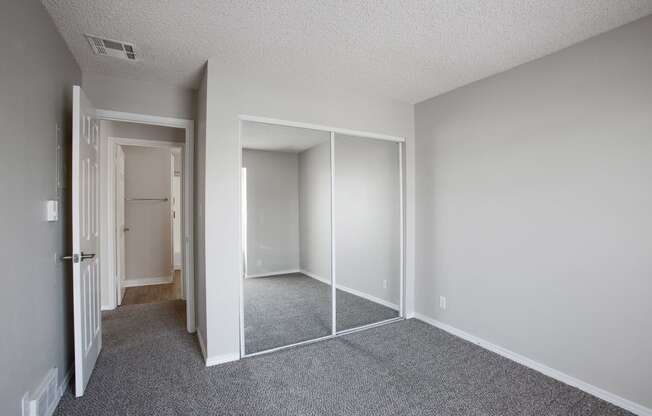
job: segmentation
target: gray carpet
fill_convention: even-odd
[[[331,286],[299,273],[295,273],[270,277],[244,279],[244,305],[245,349],[248,354],[325,336],[331,334]],[[387,307],[341,290],[337,290],[337,311],[336,322],[338,330],[344,330],[397,317],[399,312]]]
[[[630,414],[607,403],[416,320],[403,321],[321,342],[208,368],[204,367],[196,337],[185,332],[183,316],[184,305],[180,300],[156,304],[130,305],[103,314],[104,346],[84,397],[76,400],[68,390],[54,414],[60,416],[155,415],[160,416],[183,415],[370,415],[377,416],[400,415],[589,415],[613,416]]]

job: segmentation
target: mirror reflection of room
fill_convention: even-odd
[[[328,336],[399,318],[401,291],[401,169],[399,144],[392,141],[350,136],[318,130],[243,121],[241,133],[242,150],[243,304],[244,354],[251,354]]]
[[[332,331],[331,288],[331,207],[330,132],[249,122],[244,122],[242,130],[243,238],[244,279],[243,284],[245,353],[249,354],[330,335]]]
[[[390,141],[334,134],[334,211],[336,282],[337,289],[336,300],[337,331],[343,331],[396,318],[400,315],[401,271],[401,228],[399,144]]]

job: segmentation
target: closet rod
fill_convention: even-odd
[[[125,198],[126,201],[158,201],[167,202],[168,200],[168,198]]]

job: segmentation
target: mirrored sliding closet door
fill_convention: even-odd
[[[399,317],[401,304],[402,280],[401,234],[402,229],[400,156],[400,144],[391,141],[334,134],[333,190],[334,252],[336,291],[336,320],[338,332],[366,326]]]
[[[242,169],[242,220],[243,260],[242,295],[244,356],[332,335],[331,264],[331,132],[245,121],[241,125]]]

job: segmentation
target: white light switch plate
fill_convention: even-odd
[[[59,217],[58,208],[58,201],[56,200],[48,200],[46,203],[46,220],[50,222],[57,221],[58,221]]]

